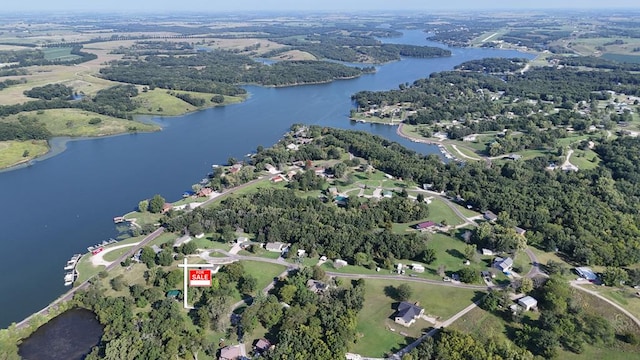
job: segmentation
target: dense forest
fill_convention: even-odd
[[[377,263],[389,268],[393,266],[391,258],[420,260],[425,254],[426,244],[422,238],[415,233],[404,235],[393,234],[390,230],[391,223],[402,223],[424,219],[428,214],[427,206],[402,197],[385,199],[377,203],[357,198],[349,198],[344,207],[337,207],[331,202],[324,202],[317,198],[300,199],[293,190],[287,189],[280,190],[270,189],[255,193],[223,200],[218,206],[205,209],[199,208],[189,213],[166,218],[162,223],[169,231],[180,231],[196,223],[207,232],[219,233],[221,241],[228,241],[227,237],[231,235],[228,229],[243,228],[245,232],[255,235],[258,242],[285,241],[294,244],[295,248],[304,249],[308,252],[325,254],[330,258],[343,258],[353,262],[362,262],[355,260],[358,253],[366,254],[366,264],[375,267]],[[306,172],[315,178],[314,172]]]
[[[124,60],[113,62],[110,66],[100,70],[101,75],[107,79],[167,89],[193,91],[231,95],[244,94],[245,90],[236,85],[240,84],[251,83],[270,86],[280,86],[326,82],[334,80],[356,77],[365,72],[372,72],[373,68],[355,68],[336,63],[312,61],[291,61],[279,62],[272,65],[265,65],[254,61],[249,57],[224,51],[215,51],[206,53],[199,53],[190,57],[167,56],[149,56],[144,60]]]

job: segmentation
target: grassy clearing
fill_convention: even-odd
[[[430,328],[432,324],[420,319],[411,328],[406,328],[393,322],[391,318],[395,311],[397,301],[388,296],[385,292],[386,287],[399,285],[400,282],[366,279],[365,304],[358,316],[357,331],[361,337],[351,351],[367,356],[383,357],[389,351],[396,350],[405,345],[407,341],[419,336],[424,328]],[[427,284],[411,283],[413,295],[410,301],[418,301],[425,309],[425,313],[445,319],[450,317],[470,304],[477,295],[475,291]],[[408,337],[402,336],[400,332],[406,333]]]
[[[40,141],[34,140],[32,141],[0,141],[0,169],[8,167],[31,160],[48,152],[49,148],[46,141]],[[27,156],[23,155],[27,154]]]
[[[134,245],[132,244],[128,247],[126,247],[111,251],[104,255],[103,258],[105,261],[109,261],[112,262],[116,260],[121,256],[130,251]]]
[[[607,287],[591,285],[583,285],[582,287],[598,292],[603,296],[623,307],[637,317],[640,317],[640,297],[636,295],[637,290],[629,287]]]
[[[575,165],[580,169],[584,170],[593,169],[597,167],[600,161],[600,159],[594,151],[590,150],[575,150],[571,157],[570,162]]]
[[[135,219],[136,223],[140,225],[149,224],[154,224],[158,223],[162,215],[160,214],[155,214],[147,211],[145,212],[134,211],[123,215],[127,220],[131,220]]]
[[[169,94],[167,90],[158,88],[145,92],[140,92],[138,96],[134,99],[139,107],[133,111],[138,114],[154,115],[173,116],[180,115],[198,110],[203,108],[227,105],[243,101],[245,97],[235,96],[225,96],[225,100],[222,104],[218,104],[211,102],[213,94],[183,91],[174,91],[178,93],[188,94],[195,98],[199,98],[205,100],[205,105],[198,107],[192,105],[174,96]]]
[[[47,60],[70,61],[80,58],[80,56],[71,54],[71,47],[62,47],[60,48],[46,48],[42,49],[44,54],[44,58]]]
[[[78,273],[78,276],[74,285],[79,284],[92,277],[101,271],[105,269],[105,266],[101,266],[95,267],[91,262],[90,257],[91,259],[91,255],[90,253],[84,254],[77,264],[76,269]]]
[[[464,223],[464,220],[459,217],[445,202],[437,198],[433,198],[431,202],[428,207],[429,209],[429,219],[435,222],[440,223],[445,221],[447,225],[456,226]]]
[[[496,315],[480,308],[476,307],[452,324],[450,328],[482,338],[500,338],[505,340],[509,339],[506,335],[506,323],[503,319]]]
[[[256,289],[260,291],[273,281],[273,278],[281,274],[286,268],[286,266],[269,263],[253,261],[243,261],[242,263],[244,267],[246,273],[253,276],[257,278],[257,285]]]
[[[6,121],[17,121],[18,116],[25,116],[38,119],[44,123],[49,131],[55,136],[68,136],[75,137],[84,136],[91,137],[113,135],[129,132],[146,131],[156,131],[160,129],[158,126],[144,123],[101,115],[94,113],[77,109],[51,109],[49,110],[24,112],[17,115],[8,116]],[[93,125],[88,122],[95,118],[100,119],[99,123]]]

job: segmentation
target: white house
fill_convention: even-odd
[[[281,242],[273,242],[271,243],[267,243],[265,247],[265,248],[267,251],[276,252],[282,252],[286,246],[287,245]]]
[[[537,308],[537,300],[534,298],[530,296],[526,296],[519,299],[518,302],[519,305],[524,308],[525,311],[528,311],[534,308]]]
[[[424,266],[419,264],[412,264],[412,270],[419,273],[423,273],[425,270]]]

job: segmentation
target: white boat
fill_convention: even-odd
[[[65,280],[64,285],[65,286],[69,286],[73,285],[73,280]]]
[[[68,261],[66,267],[65,265],[64,270],[73,270],[75,268],[76,262],[74,261]]]

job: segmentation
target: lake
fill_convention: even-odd
[[[19,355],[25,360],[79,360],[84,358],[90,351],[92,347],[98,344],[103,334],[104,328],[96,318],[96,314],[91,311],[84,309],[73,309],[64,312],[36,330],[29,338],[25,339],[19,347]]]
[[[349,122],[348,116],[352,106],[351,95],[360,90],[388,90],[439,71],[448,70],[465,61],[489,57],[533,57],[516,51],[470,48],[466,49],[452,49],[453,55],[447,58],[427,59],[408,58],[377,67],[377,73],[326,84],[278,88],[246,87],[250,94],[246,102],[234,105],[205,110],[183,116],[152,119],[164,127],[162,132],[120,136],[67,142],[66,150],[28,167],[0,173],[0,198],[3,208],[0,218],[2,251],[0,255],[0,281],[12,295],[0,297],[0,328],[19,321],[42,308],[67,290],[63,285],[64,266],[73,253],[86,252],[86,247],[118,235],[111,219],[133,210],[140,200],[160,194],[170,201],[178,200],[184,192],[210,172],[212,164],[224,164],[230,156],[241,159],[259,145],[268,146],[275,144],[294,122],[368,131],[395,141],[422,153],[438,153],[436,147],[409,141],[398,136],[395,127]],[[402,38],[383,39],[388,42],[422,45],[443,46],[426,40],[426,34],[420,31],[407,31]],[[56,145],[61,146],[66,143],[57,140]]]

